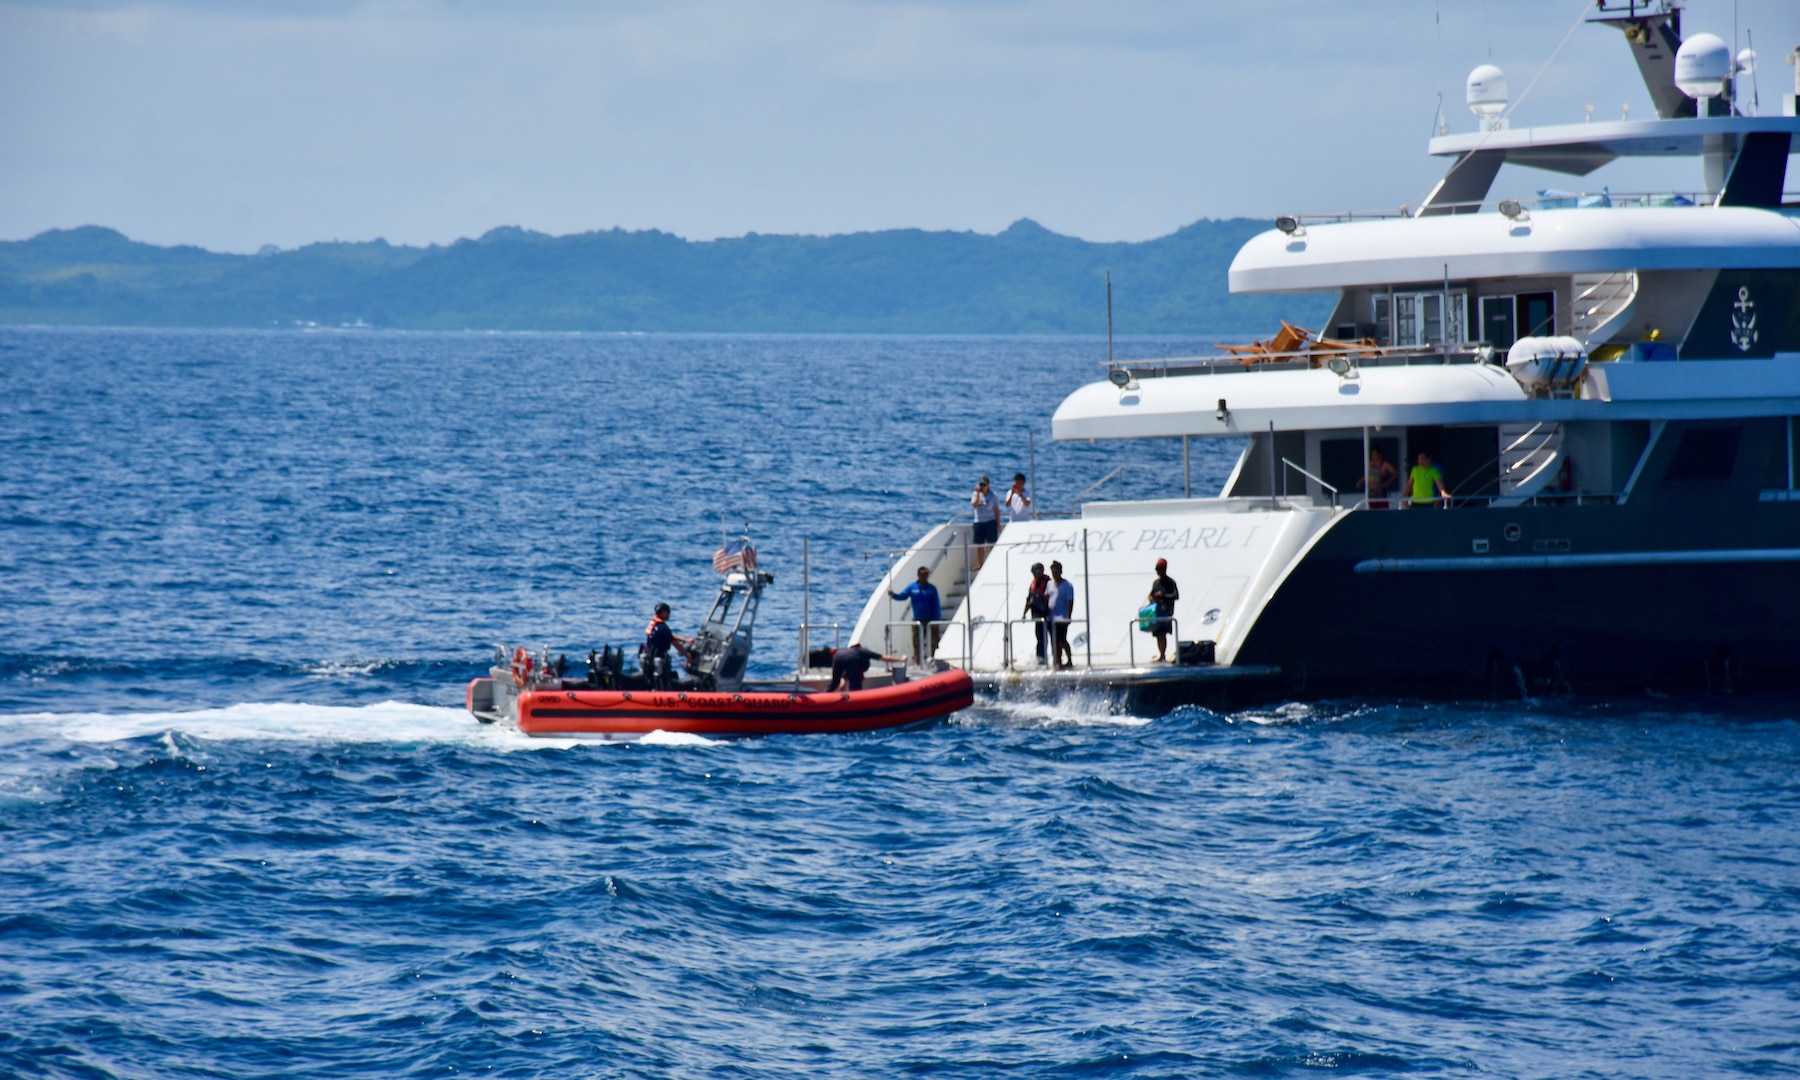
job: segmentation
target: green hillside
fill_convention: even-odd
[[[1325,317],[1326,298],[1230,296],[1226,269],[1239,246],[1268,223],[1233,219],[1197,222],[1165,237],[1139,243],[1088,243],[1022,220],[998,235],[901,230],[820,237],[756,235],[695,243],[661,231],[611,231],[556,237],[509,227],[446,246],[398,247],[382,242],[318,244],[249,256],[141,244],[100,226],[51,231],[25,241],[0,242],[0,324],[220,327],[365,324],[392,328],[710,332],[1013,333],[1104,333],[1106,274],[1112,272],[1116,329],[1121,333],[1265,333],[1282,317],[1303,323]]]

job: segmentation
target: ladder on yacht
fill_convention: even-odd
[[[1561,455],[1561,423],[1543,421],[1535,423],[1524,422],[1500,424],[1498,437],[1500,478],[1499,489],[1502,497],[1524,498],[1538,493],[1554,478]]]
[[[1572,314],[1570,334],[1590,349],[1612,336],[1615,321],[1627,316],[1638,295],[1638,275],[1632,270],[1606,273],[1579,273],[1572,276]]]

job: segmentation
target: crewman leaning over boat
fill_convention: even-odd
[[[675,635],[667,622],[672,611],[668,603],[659,603],[654,608],[653,617],[646,628],[642,659],[642,668],[645,674],[655,680],[666,678],[671,674],[668,664],[668,653],[672,647],[686,657],[691,657],[692,638]]]
[[[832,679],[827,692],[840,690],[859,691],[863,689],[864,676],[873,660],[904,663],[906,657],[880,654],[857,643],[834,652],[832,662]]]

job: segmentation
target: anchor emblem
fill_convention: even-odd
[[[1737,300],[1732,306],[1734,310],[1731,316],[1732,329],[1728,339],[1742,352],[1748,352],[1758,340],[1758,332],[1756,326],[1755,306],[1747,286],[1739,286]]]

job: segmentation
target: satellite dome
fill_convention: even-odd
[[[1507,104],[1507,87],[1504,74],[1500,68],[1491,64],[1483,64],[1470,71],[1466,86],[1466,102],[1470,110],[1479,116],[1489,116],[1502,112]]]
[[[1717,36],[1702,32],[1690,38],[1680,46],[1675,59],[1675,84],[1683,93],[1692,98],[1721,96],[1725,91],[1725,84],[1733,73],[1734,61],[1729,47]]]

